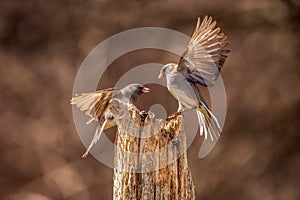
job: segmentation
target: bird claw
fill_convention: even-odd
[[[81,158],[86,158],[87,157],[89,152],[87,150],[82,156]]]

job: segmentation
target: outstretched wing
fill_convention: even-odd
[[[200,25],[200,18],[198,18],[197,26],[191,39],[188,45],[186,50],[180,59],[177,70],[183,74],[186,78],[188,80],[195,83],[199,83],[204,86],[212,86],[216,81],[227,57],[227,54],[230,52],[227,48],[229,44],[225,35],[218,26],[216,29],[216,21],[212,21],[212,17],[205,17]]]
[[[105,112],[109,106],[113,97],[116,95],[117,89],[113,88],[109,88],[109,89],[100,90],[95,92],[89,93],[85,93],[77,95],[71,99],[71,104],[73,104],[77,106],[81,111],[87,111],[84,113],[92,118],[86,123],[88,124],[95,120],[95,121],[102,120],[104,116]]]

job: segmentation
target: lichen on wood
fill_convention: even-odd
[[[153,113],[149,112],[139,111],[133,104],[124,104],[116,100],[112,102],[111,111],[114,115],[118,130],[115,141],[114,180],[114,200],[172,200],[190,200],[195,199],[194,190],[191,174],[187,163],[186,144],[186,139],[183,127],[182,116],[179,116],[166,122],[161,119],[156,119]]]

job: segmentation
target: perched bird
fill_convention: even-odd
[[[99,121],[101,125],[97,127],[94,137],[89,147],[82,157],[85,158],[92,147],[100,138],[103,131],[116,125],[116,124],[110,111],[110,107],[113,99],[116,99],[124,103],[134,103],[137,99],[139,95],[150,92],[150,89],[142,85],[138,84],[131,84],[121,89],[112,88],[101,90],[95,92],[89,93],[85,93],[77,95],[71,99],[71,104],[75,105],[82,111],[86,110],[86,114],[92,118],[86,123],[88,124],[94,121]]]
[[[178,64],[172,63],[167,64],[162,67],[158,78],[163,78],[164,76],[167,80],[167,87],[171,94],[178,100],[179,104],[178,111],[168,118],[174,117],[186,110],[196,109],[200,127],[200,134],[205,134],[205,140],[210,135],[211,140],[217,139],[221,133],[220,127],[216,118],[209,109],[207,104],[201,94],[200,89],[196,86],[199,84],[206,87],[213,86],[217,80],[229,52],[231,52],[227,49],[228,43],[227,38],[218,26],[216,29],[216,21],[212,21],[212,17],[205,16],[201,24],[198,17],[196,28],[188,45],[187,48],[181,57]]]

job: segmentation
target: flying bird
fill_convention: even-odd
[[[99,121],[100,123],[96,130],[94,137],[91,142],[86,152],[82,156],[82,158],[85,158],[92,147],[100,138],[103,131],[117,125],[114,120],[113,116],[109,109],[111,105],[113,99],[116,99],[124,103],[134,103],[141,94],[150,92],[150,89],[142,85],[138,84],[131,84],[121,89],[111,88],[89,93],[85,93],[77,95],[71,99],[71,104],[75,105],[82,111],[87,111],[84,113],[92,118],[85,123],[89,124],[93,121]]]
[[[205,16],[202,22],[199,17],[197,23],[196,28],[189,43],[185,51],[181,57],[178,64],[172,63],[167,64],[162,67],[158,78],[166,78],[167,82],[167,87],[171,94],[178,100],[179,106],[178,111],[168,118],[173,118],[185,111],[190,110],[196,110],[200,127],[200,134],[204,134],[206,140],[209,134],[212,141],[220,136],[221,130],[217,119],[210,110],[197,85],[201,85],[207,87],[213,86],[217,80],[229,52],[230,52],[227,48],[229,44],[227,38],[220,28],[216,26],[216,21],[212,21],[212,17]]]

